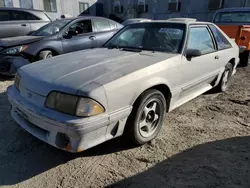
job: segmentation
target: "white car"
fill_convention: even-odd
[[[39,139],[60,149],[72,152],[80,152],[126,133],[131,140],[138,144],[145,144],[157,136],[163,124],[165,113],[169,112],[209,90],[216,87],[218,91],[224,91],[228,88],[232,75],[236,72],[236,68],[239,61],[239,47],[223,33],[218,27],[211,23],[181,20],[177,21],[166,21],[166,20],[132,24],[125,27],[116,34],[101,48],[76,52],[52,58],[28,65],[19,69],[15,81],[15,85],[9,87],[7,93],[12,106],[11,115],[20,126]]]

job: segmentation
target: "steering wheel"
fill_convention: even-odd
[[[169,43],[164,43],[165,45],[171,47],[174,51],[178,51],[178,50],[173,44]]]
[[[121,40],[118,45],[121,46],[128,46],[129,43],[127,41],[123,40]]]

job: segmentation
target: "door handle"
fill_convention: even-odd
[[[28,25],[24,24],[21,24],[21,26],[26,27]]]
[[[90,36],[89,39],[91,40],[95,40],[97,38],[94,36]]]
[[[215,56],[215,60],[216,58],[218,61],[219,57],[220,56]]]

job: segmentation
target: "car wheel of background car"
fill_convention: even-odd
[[[230,63],[229,62],[226,66],[225,70],[223,74],[220,82],[216,89],[217,89],[218,92],[225,92],[228,88],[230,84],[231,79],[233,70],[233,65]]]
[[[161,128],[163,123],[166,110],[166,102],[165,98],[163,94],[157,90],[153,89],[151,89],[142,94],[138,100],[136,102],[133,108],[133,110],[129,118],[126,126],[128,138],[132,140],[135,144],[141,145],[146,143],[154,139],[158,134]]]
[[[39,60],[44,60],[45,59],[52,58],[53,57],[53,53],[49,50],[45,50],[47,51],[41,51],[39,54]]]
[[[249,62],[249,51],[246,51],[240,54],[240,65],[245,66],[245,67],[248,66]]]

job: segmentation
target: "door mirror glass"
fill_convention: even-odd
[[[194,57],[197,57],[202,55],[201,51],[197,49],[187,49],[186,54],[187,59],[190,60]]]

